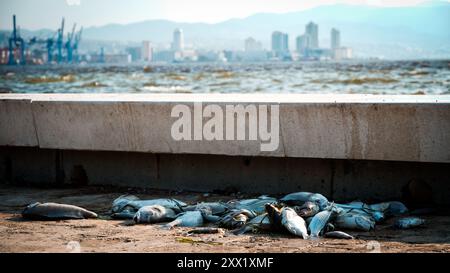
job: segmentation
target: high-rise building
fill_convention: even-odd
[[[142,47],[141,58],[145,61],[152,61],[153,57],[153,50],[150,42],[148,41],[143,41],[142,43]]]
[[[140,61],[142,58],[142,51],[143,51],[141,47],[129,47],[125,50],[131,57],[131,61],[133,62]]]
[[[305,35],[301,35],[296,38],[296,51],[301,54],[304,54],[306,50],[306,49],[310,48],[310,46],[311,40],[309,35],[307,34],[303,34]]]
[[[331,49],[336,49],[341,47],[340,42],[340,33],[337,29],[333,28],[331,30]]]
[[[183,30],[178,28],[176,30],[175,28],[173,35],[172,50],[177,51],[183,51],[184,47],[184,39]]]
[[[319,48],[318,31],[318,25],[312,22],[311,22],[307,24],[305,30],[305,34],[309,35],[310,39],[310,43],[308,48],[314,49]]]
[[[277,54],[283,54],[289,52],[288,39],[288,34],[278,31],[276,31],[272,33],[272,51],[276,53]]]
[[[251,37],[250,37],[245,40],[245,51],[249,52],[256,51],[261,51],[262,49],[262,44]]]

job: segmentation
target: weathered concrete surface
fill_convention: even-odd
[[[117,94],[8,94],[0,96],[6,114],[1,116],[0,145],[35,146],[52,149],[120,151],[184,154],[197,154],[323,158],[435,162],[450,162],[450,96],[390,96],[356,95],[234,94],[216,94],[206,96],[202,94],[147,94],[143,95]],[[260,152],[260,141],[176,141],[171,138],[171,127],[175,120],[170,115],[173,106],[177,104],[187,104],[193,113],[193,103],[200,101],[223,106],[227,104],[280,104],[280,144],[278,150],[271,152]],[[22,111],[13,106],[25,99],[31,104],[32,116],[27,108]],[[17,124],[23,124],[15,130],[9,130],[8,125],[16,123],[14,112],[19,112]],[[20,118],[34,116],[35,124],[31,123],[29,118]]]
[[[435,203],[449,205],[450,184],[448,180],[450,169],[448,163],[435,163],[359,160],[317,159],[307,158],[259,157],[189,154],[159,154],[128,152],[65,151],[32,148],[0,147],[0,182],[8,182],[14,184],[25,184],[90,185],[106,185],[176,190],[204,191],[208,192],[216,190],[237,191],[248,193],[271,194],[305,191],[319,192],[336,201],[350,201],[356,199],[367,200],[398,200],[404,197],[404,188],[412,180],[422,180],[432,189],[432,199]]]
[[[26,98],[22,99],[16,99],[12,100],[8,99],[4,99],[0,95],[0,145],[21,146],[38,146],[38,143],[31,106],[31,100]]]
[[[450,96],[350,96],[274,95],[180,95],[60,94],[54,95],[6,94],[0,96],[0,182],[10,182],[14,184],[43,183],[87,185],[110,185],[203,191],[233,189],[244,192],[273,194],[300,191],[320,192],[335,200],[370,199],[401,199],[403,189],[411,180],[421,180],[432,189],[434,203],[449,204],[450,184]],[[200,101],[224,106],[228,104],[275,104],[280,106],[280,146],[275,152],[260,152],[260,141],[174,141],[171,136],[171,127],[176,118],[171,117],[172,106],[185,103],[192,109],[193,103]]]

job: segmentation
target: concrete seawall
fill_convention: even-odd
[[[21,183],[83,183],[197,190],[203,191],[232,187],[242,191],[266,193],[277,193],[298,190],[318,191],[337,199],[367,198],[372,199],[399,198],[404,186],[412,180],[425,181],[433,190],[435,202],[448,204],[450,168],[450,96],[411,96],[254,94],[250,95],[158,94],[148,95],[110,94],[1,94],[0,102],[0,180]],[[171,127],[176,118],[171,117],[171,109],[178,104],[185,104],[193,110],[194,102],[220,105],[279,105],[280,144],[274,152],[260,152],[260,141],[175,141],[171,135]]]

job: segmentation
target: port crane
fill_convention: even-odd
[[[64,29],[64,26],[65,20],[63,17],[62,20],[61,27],[58,29],[57,34],[57,39],[56,43],[57,49],[57,63],[61,63],[63,60],[62,54],[63,48]]]
[[[73,47],[74,59],[75,63],[78,63],[80,61],[78,51],[78,46],[81,39],[83,28],[82,26],[79,31],[76,35],[74,40]]]
[[[13,65],[17,64],[16,60],[15,59],[15,49],[19,48],[20,50],[20,58],[19,62],[20,64],[24,64],[26,63],[25,52],[25,43],[24,39],[20,37],[20,33],[17,27],[16,26],[16,15],[13,15],[13,31],[11,36],[8,41],[9,42],[9,46],[8,51],[9,52],[8,63],[9,65]]]
[[[72,27],[72,32],[67,34],[67,41],[64,41],[64,35],[65,19],[63,16],[60,28],[55,32],[46,38],[33,37],[26,41],[20,34],[20,29],[16,22],[16,15],[13,15],[13,30],[8,40],[8,65],[26,64],[25,48],[32,49],[34,45],[39,45],[47,50],[47,63],[53,63],[55,58],[55,50],[56,52],[56,62],[61,63],[65,62],[70,63],[75,63],[79,62],[79,56],[78,49],[82,34],[83,28],[76,32],[76,24]]]
[[[68,34],[68,37],[66,42],[65,45],[66,50],[67,54],[67,61],[68,63],[72,63],[73,59],[73,47],[72,42],[74,38],[76,26],[76,24],[75,23],[72,29],[72,32]]]

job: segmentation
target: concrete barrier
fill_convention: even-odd
[[[200,154],[345,159],[382,160],[432,162],[450,162],[450,96],[385,96],[363,95],[317,95],[271,94],[247,95],[226,94],[218,95],[188,94],[148,94],[144,95],[96,94],[22,94],[18,95],[1,95],[0,145],[27,146],[37,146],[41,148],[55,149],[140,152],[184,154]],[[280,106],[280,142],[277,150],[270,152],[261,152],[260,141],[208,141],[204,140],[188,141],[175,141],[171,135],[171,127],[177,118],[171,117],[171,109],[178,104],[187,104],[193,113],[193,103],[201,101],[204,105],[217,104],[223,108],[227,105],[247,104],[275,104]]]
[[[243,192],[266,193],[283,193],[302,190],[320,192],[335,200],[365,199],[370,200],[397,199],[402,197],[405,187],[412,181],[422,181],[433,190],[433,201],[442,204],[449,204],[450,182],[450,96],[420,96],[327,95],[215,94],[144,94],[1,94],[0,102],[0,180],[15,183],[38,183],[111,185],[204,191],[232,188]],[[259,141],[175,141],[171,135],[171,127],[176,118],[171,118],[171,109],[178,104],[185,104],[193,111],[193,104],[199,101],[220,106],[242,104],[279,104],[280,122],[280,145],[276,151],[261,153]]]

